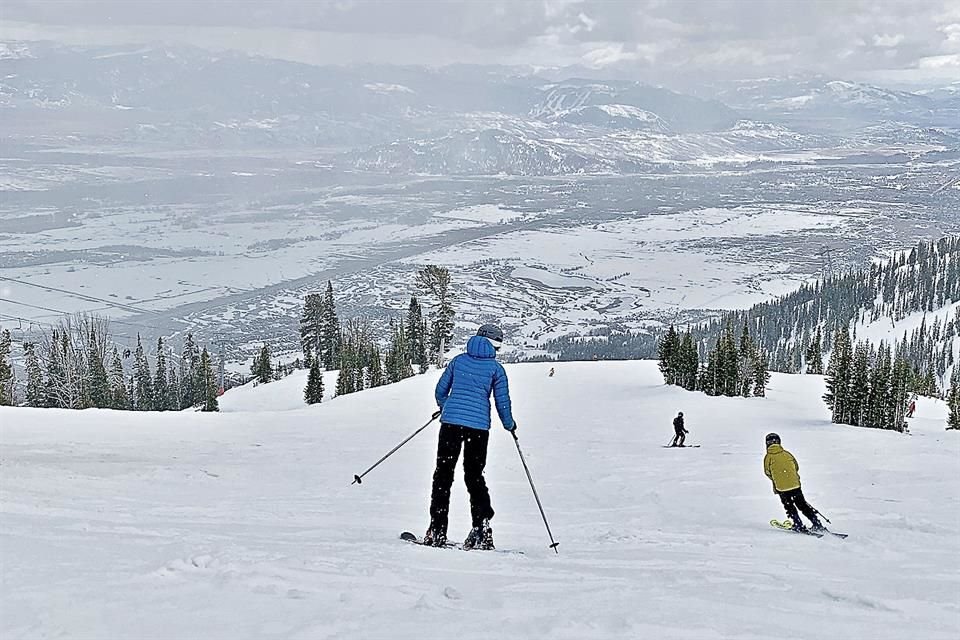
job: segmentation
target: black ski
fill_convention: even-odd
[[[414,544],[436,548],[431,545],[426,545],[423,541],[423,539],[408,531],[404,531],[399,536],[401,540]],[[442,548],[449,549],[453,549],[465,551],[462,544],[454,542],[448,540]],[[516,555],[524,555],[524,551],[499,549],[488,550],[496,553]]]
[[[694,445],[664,445],[663,448],[698,448],[702,445],[696,444]]]

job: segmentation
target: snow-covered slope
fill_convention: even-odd
[[[820,400],[821,378],[775,376],[767,399],[710,398],[663,386],[654,362],[558,363],[555,377],[547,378],[548,365],[509,365],[520,439],[560,548],[551,553],[512,440],[497,426],[492,434],[487,475],[495,507],[494,531],[499,548],[525,551],[514,555],[419,548],[395,539],[401,529],[424,529],[435,444],[434,427],[417,437],[355,487],[349,481],[429,417],[436,373],[293,411],[298,380],[227,392],[224,406],[256,391],[255,409],[225,414],[143,414],[0,408],[0,638],[134,638],[614,638],[786,640],[811,638],[952,639],[960,633],[960,573],[958,433],[944,431],[944,405],[922,398],[911,436],[832,425]],[[806,496],[851,538],[818,540],[773,530],[766,521],[783,513],[761,470],[764,433],[775,429],[799,460]],[[661,448],[671,438],[670,418],[683,409],[696,449]],[[457,484],[452,505],[451,535],[464,536],[469,522],[464,488]]]

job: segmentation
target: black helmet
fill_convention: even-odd
[[[781,439],[779,435],[775,433],[770,433],[766,435],[765,442],[768,447],[773,444],[781,444]]]
[[[682,416],[684,415],[682,411],[680,411],[679,413],[678,411],[678,416],[680,417],[684,417]]]
[[[502,330],[497,326],[493,324],[484,324],[477,330],[477,335],[486,338],[492,342],[495,348],[499,348],[502,344],[504,335]]]

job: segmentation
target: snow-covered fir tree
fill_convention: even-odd
[[[823,398],[832,413],[832,422],[837,423],[847,423],[849,419],[848,400],[851,376],[852,358],[852,351],[848,329],[844,327],[836,331],[833,342],[833,347],[826,373],[826,392]]]
[[[202,411],[207,412],[219,411],[218,398],[218,386],[216,376],[214,372],[210,356],[205,346],[201,352],[199,366],[202,395],[203,393]]]
[[[325,369],[330,370],[337,367],[340,359],[339,352],[342,335],[339,318],[337,314],[332,283],[329,280],[323,297],[320,311],[321,317],[321,331],[318,354]]]
[[[659,342],[658,349],[659,367],[664,379],[665,384],[672,385],[676,384],[680,373],[679,369],[680,365],[679,357],[681,342],[679,335],[672,324],[671,324],[666,333]]]
[[[155,408],[153,389],[153,380],[148,361],[141,340],[139,333],[137,334],[137,344],[134,354],[134,376],[135,384],[133,401],[135,410],[142,411],[149,411]]]
[[[315,356],[322,359],[324,328],[324,295],[314,293],[305,295],[304,308],[299,323],[301,345],[304,355],[304,361],[308,369]]]
[[[12,343],[9,330],[3,330],[0,334],[0,406],[8,406],[14,404],[13,392],[14,376],[13,366],[11,361]]]
[[[265,342],[253,360],[251,368],[251,372],[255,379],[260,383],[267,383],[273,380],[274,367],[271,360],[271,356],[269,347]]]
[[[39,408],[46,406],[46,399],[44,385],[43,374],[36,351],[36,343],[30,342],[26,342],[23,346],[25,356],[26,382],[26,406]]]
[[[419,368],[420,373],[425,373],[428,365],[427,346],[427,327],[423,317],[422,308],[417,299],[414,295],[410,301],[406,321],[409,359],[411,364]]]
[[[748,327],[745,323],[742,330],[737,358],[738,366],[738,377],[737,381],[739,394],[744,397],[751,397],[754,386],[754,376],[755,364],[757,357],[756,350]]]
[[[154,375],[152,387],[153,397],[153,410],[158,411],[165,411],[169,409],[170,394],[167,367],[166,351],[163,338],[159,336],[157,344],[157,351]]]
[[[95,326],[90,326],[87,332],[87,360],[85,385],[87,396],[86,406],[102,408],[109,408],[111,403],[109,377],[105,363],[107,345],[105,343],[106,335],[100,335]]]
[[[204,400],[204,396],[202,384],[202,373],[200,367],[200,353],[197,345],[191,333],[188,333],[183,344],[179,374],[181,395],[180,408],[184,409],[200,405]]]
[[[126,410],[130,408],[131,402],[125,380],[125,375],[122,361],[117,347],[113,346],[110,369],[110,394],[111,398],[110,407],[119,410]]]
[[[167,396],[166,405],[168,410],[175,411],[180,409],[180,400],[181,396],[180,381],[177,367],[171,364],[168,368],[167,387]]]
[[[429,340],[430,353],[435,363],[439,364],[452,339],[454,310],[452,304],[451,277],[448,268],[433,265],[429,265],[417,272],[415,280],[416,286],[430,295],[436,300],[431,315],[431,326]]]
[[[947,429],[952,430],[960,430],[960,363],[954,365],[947,397],[949,412],[947,424]]]
[[[806,373],[819,375],[823,374],[822,336],[820,327],[818,324],[805,354],[806,369]]]
[[[322,402],[324,392],[323,379],[319,358],[313,358],[310,365],[307,382],[304,392],[304,399],[307,405]]]

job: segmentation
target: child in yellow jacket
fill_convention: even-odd
[[[775,433],[771,433],[766,436],[767,453],[764,458],[764,471],[766,476],[771,479],[774,491],[780,498],[787,515],[793,524],[793,528],[798,531],[806,531],[806,527],[799,517],[798,509],[812,522],[812,531],[823,531],[824,527],[818,518],[816,510],[808,504],[803,495],[798,471],[800,467],[793,455],[782,447],[780,436]]]

